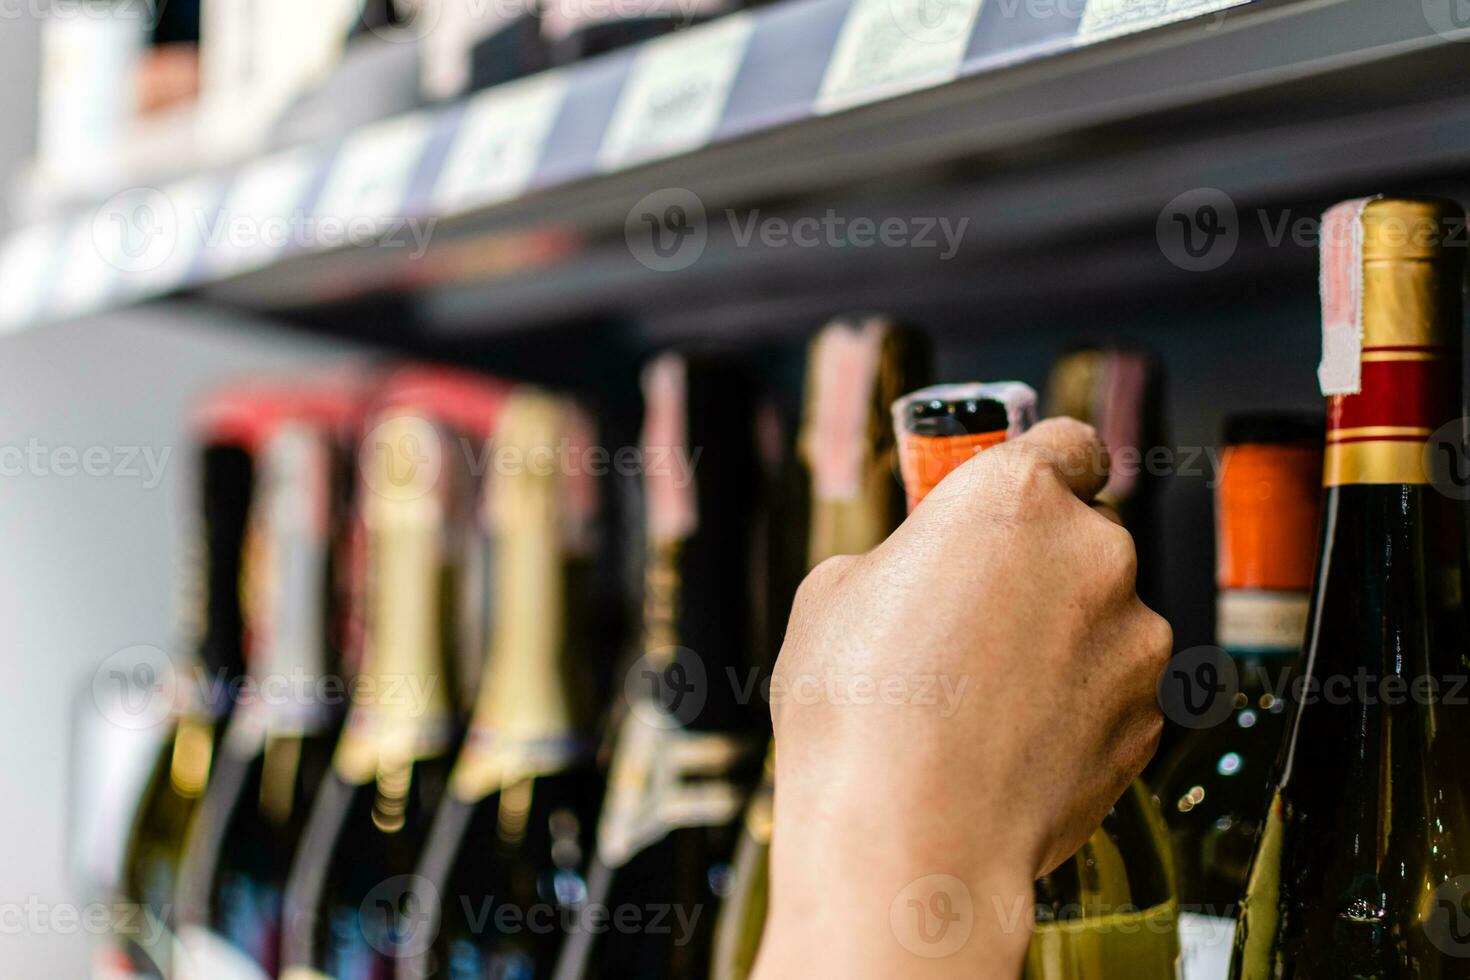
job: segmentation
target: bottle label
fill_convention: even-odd
[[[1461,317],[1460,254],[1446,244],[1445,235],[1455,226],[1449,211],[1431,202],[1408,202],[1373,198],[1342,203],[1324,215],[1322,260],[1323,360],[1318,376],[1328,400],[1328,431],[1323,483],[1328,487],[1351,484],[1428,484],[1427,445],[1430,435],[1458,412],[1459,364],[1458,338]]]
[[[1240,590],[1227,590],[1217,597],[1217,639],[1220,645],[1231,650],[1270,650],[1295,651],[1300,649],[1305,633],[1310,602],[1308,594],[1298,592],[1286,593]]]
[[[606,867],[615,869],[677,828],[723,825],[740,814],[743,796],[727,777],[734,767],[749,755],[752,747],[747,741],[728,735],[686,731],[659,704],[647,701],[628,714],[623,724],[610,773],[608,794],[598,834],[598,857]]]
[[[473,803],[514,783],[563,771],[588,752],[587,740],[570,734],[531,739],[498,737],[491,730],[474,730],[469,735],[458,757],[451,779],[450,790],[460,800]]]
[[[1361,355],[1363,339],[1362,305],[1363,293],[1362,230],[1361,217],[1369,199],[1363,198],[1346,201],[1328,210],[1323,216],[1320,285],[1323,316],[1322,333],[1322,357],[1317,370],[1323,396],[1357,394],[1361,389]]]
[[[1179,923],[1182,973],[1184,980],[1227,980],[1236,924],[1235,919],[1186,912],[1181,913]]]

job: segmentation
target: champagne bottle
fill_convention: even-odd
[[[841,318],[821,330],[810,346],[799,449],[808,479],[811,503],[806,565],[808,569],[835,555],[863,554],[880,543],[903,518],[903,499],[894,475],[896,460],[888,409],[897,397],[919,384],[927,373],[928,352],[913,333],[879,316]],[[774,786],[774,745],[767,757],[762,783],[748,805],[737,850],[730,893],[721,905],[715,942],[713,980],[745,980],[754,964],[767,914],[768,862]]]
[[[764,702],[743,684],[754,681],[745,670],[760,631],[753,619],[752,534],[761,497],[762,463],[756,446],[754,385],[744,372],[716,362],[673,354],[656,359],[645,372],[644,467],[646,544],[642,656],[626,676],[627,709],[617,726],[607,794],[602,807],[595,857],[589,870],[587,902],[552,975],[559,980],[701,980],[708,976],[716,905],[725,896],[744,803],[758,776]]]
[[[345,504],[337,428],[322,421],[346,422],[354,411],[352,398],[329,398],[339,419],[290,418],[267,436],[258,454],[256,487],[246,539],[242,594],[246,611],[248,680],[220,746],[215,771],[187,838],[178,891],[179,936],[186,955],[175,976],[224,979],[273,977],[278,969],[282,894],[291,856],[304,828],[306,812],[327,769],[341,716],[341,679],[336,674],[332,540]]]
[[[460,729],[454,647],[460,603],[456,585],[463,545],[474,534],[464,517],[473,486],[453,428],[427,406],[393,394],[361,446],[360,512],[366,535],[364,650],[345,725],[313,805],[285,887],[281,975],[287,979],[331,977],[341,980],[369,980],[391,975],[397,958],[425,938],[420,912],[409,903],[413,872],[436,809],[446,788]]]
[[[1323,359],[1318,371],[1328,409],[1320,550],[1301,666],[1300,697],[1293,697],[1264,824],[1249,873],[1231,966],[1232,977],[1462,977],[1470,974],[1463,900],[1470,871],[1470,787],[1465,778],[1470,715],[1458,694],[1467,666],[1462,595],[1463,518],[1460,505],[1430,482],[1438,453],[1458,447],[1429,440],[1438,429],[1460,424],[1463,245],[1449,237],[1464,228],[1464,210],[1450,201],[1372,198],[1341,203],[1323,217]]]
[[[588,655],[595,640],[585,614],[597,491],[588,472],[544,465],[563,442],[575,448],[589,445],[589,425],[571,405],[533,389],[522,387],[509,396],[500,416],[495,445],[521,462],[490,474],[485,486],[484,508],[495,562],[491,639],[476,710],[418,867],[414,898],[434,939],[399,960],[397,977],[526,978],[549,976],[564,934],[567,910],[587,892],[583,871],[592,848],[603,783],[593,757],[593,692],[589,686]]]
[[[174,895],[185,837],[210,776],[219,735],[232,709],[231,686],[243,670],[242,627],[238,582],[253,476],[248,419],[263,409],[259,402],[235,393],[222,393],[208,401],[202,411],[200,563],[202,574],[187,583],[185,619],[197,636],[191,661],[178,667],[177,694],[155,766],[139,800],[123,861],[120,904],[130,911],[98,954],[98,971],[121,976],[170,977],[173,957]]]
[[[1140,783],[1135,782],[1112,808],[1102,825],[1076,855],[1036,883],[1036,926],[1023,975],[1040,980],[1103,977],[1153,978],[1175,977],[1179,953],[1174,892],[1165,831],[1155,805]],[[989,385],[943,385],[914,392],[895,403],[894,414],[902,472],[911,510],[920,503],[953,469],[974,455],[1022,432],[1034,418],[1036,395],[1024,384],[1011,382]]]
[[[1217,489],[1217,640],[1233,664],[1232,704],[1223,718],[1208,709],[1163,762],[1151,783],[1163,805],[1173,844],[1181,909],[1180,932],[1185,980],[1222,980],[1227,973],[1239,898],[1267,799],[1270,771],[1283,740],[1291,674],[1305,630],[1319,518],[1323,422],[1321,416],[1266,414],[1233,417],[1226,421]]]

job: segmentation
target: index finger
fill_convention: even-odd
[[[1047,459],[1072,492],[1085,503],[1091,503],[1108,481],[1109,465],[1108,451],[1092,426],[1071,418],[1059,417],[1042,421],[1006,445],[1035,453]]]

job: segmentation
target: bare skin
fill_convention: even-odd
[[[801,978],[1016,978],[1030,937],[1032,882],[1076,851],[1152,755],[1163,724],[1153,693],[1173,641],[1169,625],[1137,599],[1133,539],[1093,499],[1106,481],[1106,456],[1090,426],[1061,418],[1040,424],[1020,439],[985,452],[950,474],[885,543],[864,557],[831,559],[813,571],[800,590],[773,681],[772,711],[778,747],[769,922],[753,980]],[[872,677],[879,695],[870,697],[780,697],[780,691],[854,691],[856,676]]]

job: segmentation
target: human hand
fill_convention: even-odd
[[[1163,723],[1153,693],[1173,641],[1168,624],[1139,601],[1134,588],[1136,555],[1129,533],[1090,503],[1106,481],[1106,455],[1090,426],[1059,418],[979,455],[950,474],[885,543],[864,557],[832,559],[815,569],[800,589],[773,679],[772,711],[778,749],[770,914],[756,980],[812,973],[811,945],[822,942],[822,976],[1016,976],[1030,936],[1032,881],[1074,853],[1152,755]],[[956,931],[944,927],[938,947],[902,924],[912,907],[968,929],[955,950]]]

